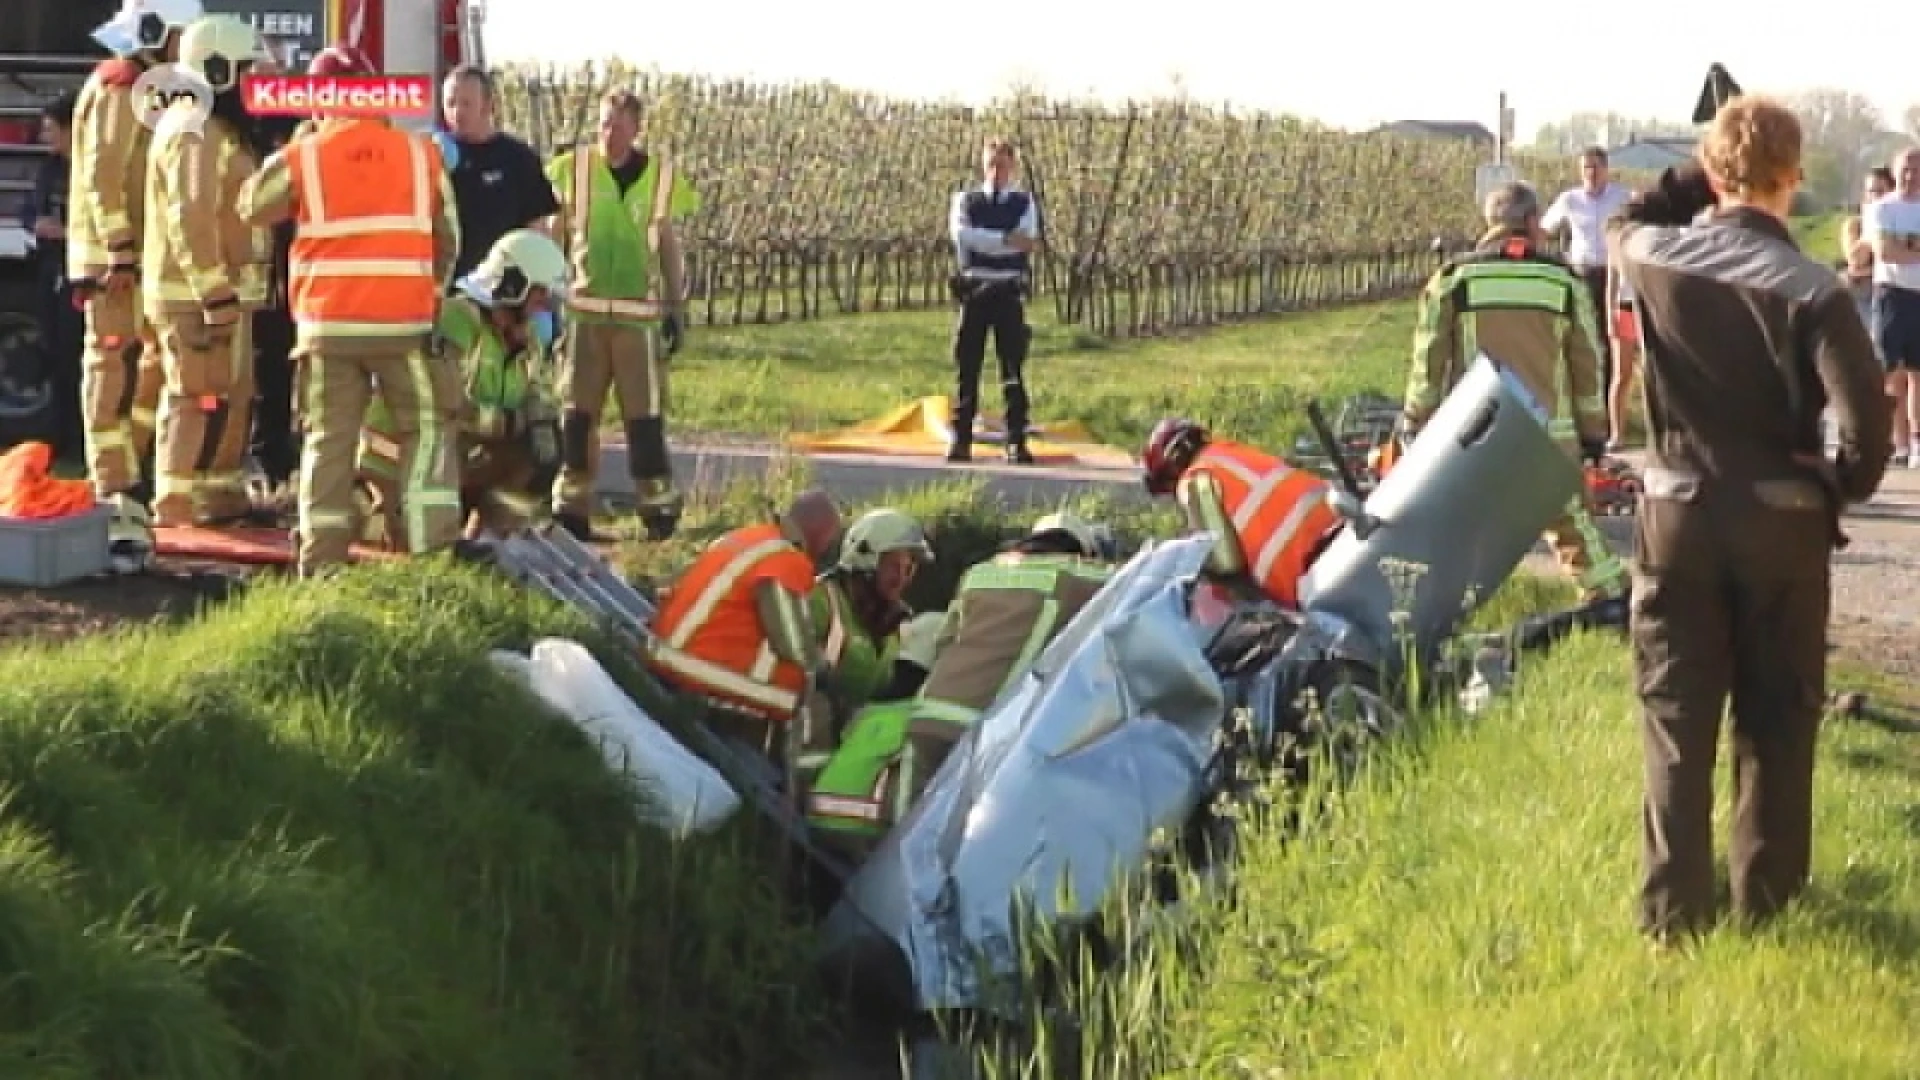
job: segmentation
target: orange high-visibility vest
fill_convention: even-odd
[[[289,266],[290,307],[297,322],[339,335],[380,335],[428,333],[433,327],[439,290],[434,273],[434,222],[438,210],[439,150],[424,140],[379,121],[346,121],[327,126],[292,143],[285,152],[298,210]]]
[[[715,541],[695,561],[675,585],[654,619],[655,645],[647,661],[656,674],[687,690],[714,698],[727,705],[776,722],[789,720],[799,705],[808,675],[792,662],[777,657],[761,624],[754,594],[759,583],[771,579],[801,599],[814,587],[815,573],[811,560],[784,537],[777,526],[768,524],[739,528]]]
[[[1292,610],[1298,608],[1298,586],[1322,540],[1340,523],[1338,513],[1324,502],[1329,484],[1311,472],[1291,467],[1280,459],[1247,446],[1217,440],[1201,451],[1181,479],[1182,487],[1201,474],[1211,477],[1219,487],[1231,539],[1238,542],[1247,573],[1273,601]]]

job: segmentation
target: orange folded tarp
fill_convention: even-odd
[[[96,506],[91,482],[85,479],[67,479],[50,476],[53,449],[44,442],[30,441],[19,444],[0,457],[0,516],[21,519],[46,520],[88,513]]]

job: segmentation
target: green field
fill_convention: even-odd
[[[1160,416],[1178,409],[1237,437],[1276,446],[1305,424],[1302,406],[1309,394],[1336,397],[1366,388],[1402,389],[1412,333],[1412,305],[1394,302],[1289,316],[1172,338],[1106,343],[1076,335],[1035,310],[1035,341],[1026,372],[1037,421],[1081,420],[1103,441],[1133,450]],[[952,393],[949,314],[889,313],[786,326],[718,329],[697,332],[674,367],[673,425],[682,432],[729,432],[769,436],[828,430],[865,420],[922,396]],[[1001,406],[990,347],[982,388],[983,408],[997,413]]]
[[[0,1076],[602,1078],[788,1076],[839,1043],[833,1011],[800,977],[809,932],[777,895],[761,831],[742,818],[713,836],[678,844],[635,819],[635,800],[574,732],[488,668],[485,652],[556,633],[583,638],[637,692],[630,659],[556,606],[466,572],[431,564],[351,572],[334,580],[265,588],[184,628],[129,631],[74,645],[0,652],[1,934],[13,977],[0,990]],[[1693,954],[1653,955],[1633,933],[1640,753],[1623,647],[1591,636],[1525,669],[1515,696],[1478,718],[1430,714],[1300,843],[1259,838],[1245,868],[1240,908],[1205,922],[1198,966],[1152,965],[1106,987],[1093,1014],[1095,1077],[1247,1078],[1284,1076],[1907,1077],[1920,1073],[1920,786],[1920,736],[1907,721],[1834,721],[1822,749],[1814,893],[1779,926],[1757,934],[1719,933]],[[1095,348],[1044,335],[1040,416],[1072,416],[1125,443],[1165,407],[1193,413],[1240,437],[1273,442],[1294,430],[1301,395],[1397,385],[1411,317],[1404,305],[1296,317],[1189,339]],[[783,400],[803,399],[836,424],[940,387],[939,319],[875,315],[820,325],[702,333],[681,366],[688,421],[719,430],[777,430]],[[923,610],[943,603],[959,570],[1021,526],[962,486],[917,492],[903,503],[933,525],[940,558],[913,598]],[[620,552],[631,572],[667,579],[708,539],[806,482],[797,470],[766,485],[696,498],[680,537]],[[1523,577],[1498,598],[1486,626],[1567,600],[1564,585]],[[1165,509],[1115,519],[1131,539],[1171,530]],[[1909,692],[1863,674],[1845,677],[1892,701]],[[762,370],[720,396],[729,361]],[[841,408],[822,393],[834,387],[870,400]],[[638,694],[669,725],[671,704]]]
[[[1207,332],[1138,340],[1107,341],[1060,325],[1043,303],[1029,306],[1036,334],[1027,372],[1037,421],[1080,420],[1103,442],[1133,451],[1157,418],[1180,410],[1235,438],[1273,447],[1288,446],[1306,428],[1301,406],[1311,394],[1331,402],[1364,388],[1399,396],[1404,389],[1413,329],[1413,304],[1396,301],[1258,320]],[[748,434],[776,439],[795,432],[820,432],[856,423],[923,396],[952,393],[950,351],[951,313],[877,313],[806,324],[697,329],[673,367],[673,427],[686,439],[705,433]],[[1811,255],[1824,259],[1837,245],[1838,216],[1797,219],[1794,229]],[[999,411],[997,377],[990,348],[982,386],[983,409]]]

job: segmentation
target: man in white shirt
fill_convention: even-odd
[[[1588,287],[1604,340],[1602,385],[1611,388],[1615,367],[1614,308],[1609,305],[1608,256],[1604,230],[1605,221],[1623,209],[1631,192],[1624,186],[1611,182],[1608,155],[1601,147],[1590,147],[1582,152],[1580,163],[1583,185],[1560,192],[1542,216],[1541,227],[1549,236],[1557,236],[1564,229],[1570,235],[1565,251],[1566,259]]]
[[[950,417],[952,430],[947,461],[971,461],[971,443],[988,330],[992,330],[1006,412],[1006,456],[1010,462],[1031,464],[1034,460],[1027,446],[1029,400],[1023,374],[1031,333],[1025,319],[1024,299],[1031,282],[1031,255],[1039,244],[1037,203],[1031,194],[1013,186],[1019,159],[1013,144],[1003,139],[989,138],[982,149],[983,185],[956,193],[949,209],[949,231],[959,265],[949,284],[961,306],[953,340],[956,386]]]
[[[1904,415],[1906,423],[1895,422],[1896,433],[1905,428],[1911,445],[1895,449],[1908,451],[1907,461],[1910,468],[1920,468],[1920,398],[1920,149],[1909,149],[1896,156],[1892,164],[1896,183],[1894,191],[1862,207],[1861,236],[1874,253],[1871,331],[1888,374],[1888,388],[1898,415]]]

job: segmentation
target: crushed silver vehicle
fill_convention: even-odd
[[[1121,569],[953,751],[916,805],[848,881],[824,928],[825,963],[841,979],[851,978],[861,998],[910,1015],[981,1014],[1016,1022],[1026,989],[1021,936],[1037,925],[1059,933],[1087,923],[1124,882],[1151,874],[1164,836],[1199,838],[1221,865],[1231,859],[1232,829],[1214,814],[1249,760],[1270,766],[1290,739],[1309,743],[1335,734],[1315,728],[1331,697],[1346,697],[1353,726],[1375,736],[1394,726],[1396,714],[1381,691],[1435,658],[1466,616],[1501,586],[1549,523],[1580,490],[1581,472],[1552,442],[1524,388],[1482,356],[1382,483],[1362,501],[1351,487],[1334,496],[1346,524],[1308,573],[1301,612],[1286,612],[1215,587],[1201,571],[1214,539],[1206,533],[1146,547]]]

